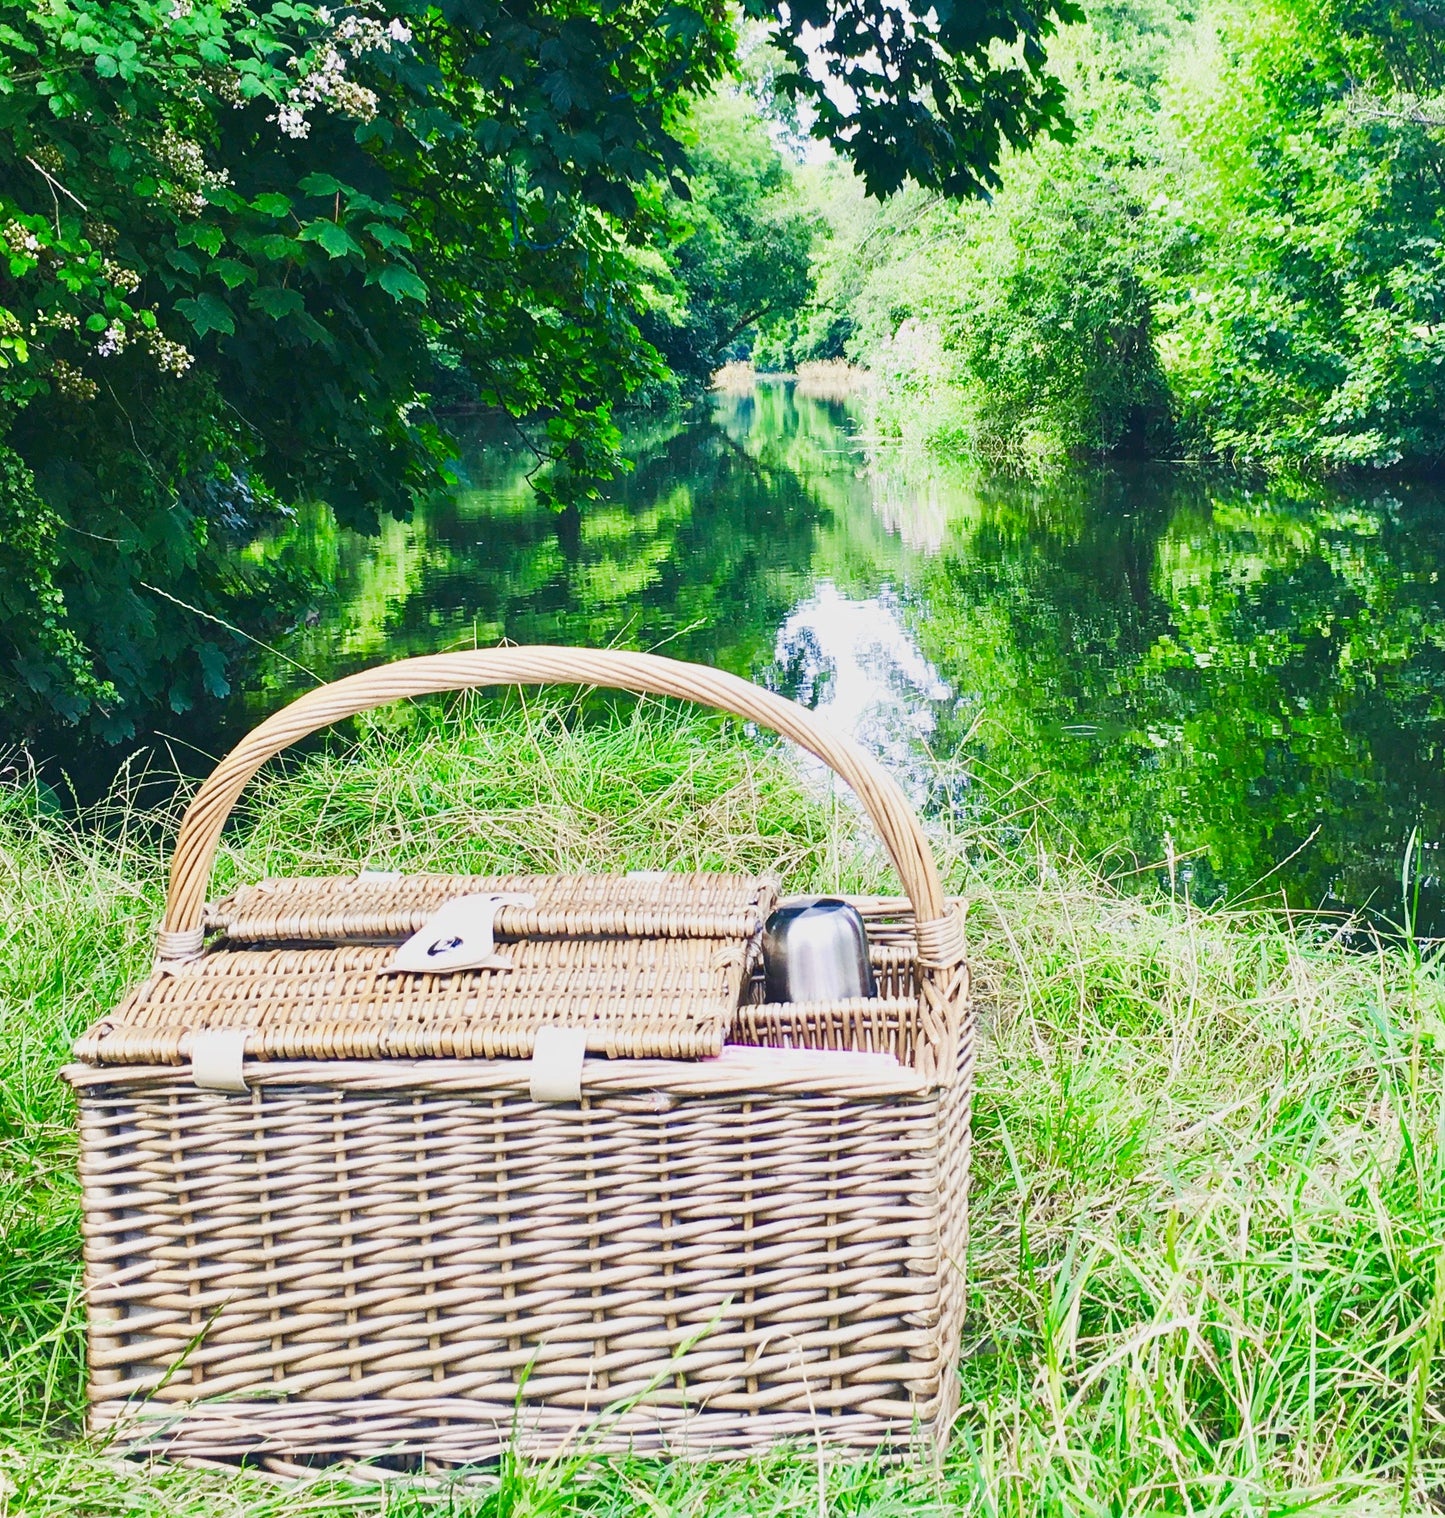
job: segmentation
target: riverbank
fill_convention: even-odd
[[[1046,475],[1073,458],[1106,455],[1215,459],[1310,477],[1390,470],[1437,471],[1445,459],[1441,377],[1441,119],[1408,104],[1442,90],[1442,59],[1424,24],[1302,0],[1248,6],[1152,0],[1123,10],[1103,8],[1051,38],[1049,50],[1075,130],[1003,158],[996,195],[957,203],[910,188],[875,208],[844,178],[820,169],[811,181],[834,234],[819,257],[815,326],[876,375],[872,429],[939,453]]]
[[[538,499],[527,478],[536,460],[517,442],[482,430],[463,459],[468,486],[371,536],[348,530],[319,502],[246,552],[263,573],[309,588],[267,649],[250,644],[232,697],[152,712],[137,739],[193,769],[285,700],[316,684],[392,658],[505,642],[649,648],[774,683],[889,755],[936,809],[987,816],[989,793],[1052,820],[1055,836],[1120,875],[1177,856],[1180,880],[1197,901],[1272,899],[1401,922],[1401,856],[1416,829],[1427,861],[1445,832],[1444,717],[1435,698],[1445,679],[1445,491],[1420,484],[1268,484],[1231,472],[1133,464],[1071,471],[1045,482],[931,461],[867,437],[869,402],[823,401],[772,381],[684,416],[636,419],[624,442],[638,466],[602,499],[560,514]],[[82,751],[75,727],[52,727],[35,751],[64,761],[89,802],[105,792],[126,749],[91,743]],[[1445,937],[1445,882],[1426,868],[1414,921],[1422,934]],[[947,761],[966,752],[968,780]]]
[[[1093,877],[987,827],[937,838],[948,885],[964,896],[985,1028],[976,1117],[969,1320],[960,1429],[943,1476],[825,1468],[807,1454],[727,1470],[631,1465],[503,1472],[502,1489],[470,1496],[404,1483],[384,1497],[328,1481],[288,1490],[255,1475],[133,1467],[76,1437],[83,1388],[78,1219],[71,1101],[55,1076],[73,1037],[147,965],[172,818],[137,812],[119,796],[83,827],[57,820],[34,787],[12,775],[0,795],[0,1227],[0,1494],[14,1512],[160,1515],[459,1512],[557,1514],[916,1512],[1397,1511],[1418,1506],[1445,1478],[1436,1357],[1445,1306],[1445,1089],[1439,1056],[1445,988],[1436,972],[1400,950],[1350,955],[1273,914],[1212,912],[1120,897]],[[526,702],[500,717],[463,702],[448,718],[407,707],[254,788],[216,880],[371,866],[479,869],[774,868],[795,888],[889,889],[888,871],[847,803],[814,793],[789,763],[732,726],[649,707],[578,732],[561,704]]]

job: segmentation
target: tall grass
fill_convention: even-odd
[[[867,394],[873,381],[869,371],[842,359],[831,359],[807,361],[798,365],[796,376],[796,394],[826,401],[845,401]]]
[[[1392,1513],[1438,1506],[1445,1473],[1438,1352],[1445,1313],[1445,994],[1435,967],[1403,949],[1354,954],[1272,914],[1202,912],[1182,903],[1133,900],[1025,845],[1002,849],[985,833],[937,840],[951,887],[965,896],[986,1032],[977,1099],[970,1310],[958,1431],[944,1471],[882,1470],[795,1454],[733,1468],[631,1462],[506,1469],[473,1486],[404,1479],[374,1490],[328,1477],[286,1488],[256,1474],[134,1465],[81,1436],[82,1334],[71,1101],[55,1077],[72,1037],[146,967],[172,817],[116,802],[77,823],[45,811],[43,792],[21,776],[0,797],[0,1504],[15,1512],[93,1514],[695,1514]],[[888,871],[857,814],[738,728],[654,706],[581,727],[561,705],[462,706],[443,716],[412,707],[259,782],[224,847],[217,883],[274,872],[380,865],[530,869],[771,867],[797,887],[887,887]]]

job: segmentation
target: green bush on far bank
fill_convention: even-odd
[[[1317,468],[1430,466],[1445,458],[1445,53],[1438,16],[1369,1],[1279,0],[1248,8],[1229,0],[1109,0],[1057,40],[1051,53],[1068,90],[1073,140],[1044,142],[1005,161],[1002,189],[991,204],[944,205],[916,192],[871,212],[832,184],[822,190],[838,235],[820,270],[819,304],[835,325],[814,324],[818,343],[836,342],[842,313],[848,354],[878,372],[878,422],[911,442],[1026,465],[1128,449]]]
[[[173,818],[117,802],[80,824],[46,809],[41,788],[12,772],[0,797],[0,1397],[0,1493],[16,1513],[243,1514],[766,1514],[1384,1512],[1418,1509],[1445,1476],[1437,1350],[1445,1311],[1445,990],[1435,969],[1401,950],[1354,955],[1267,912],[1202,912],[1183,902],[1126,899],[1079,867],[986,825],[936,839],[948,885],[965,896],[983,1036],[976,1109],[969,1315],[958,1431],[943,1473],[818,1462],[812,1450],[727,1467],[625,1462],[507,1470],[471,1490],[402,1479],[383,1495],[325,1478],[302,1488],[275,1487],[260,1475],[129,1465],[81,1437],[82,1317],[72,1103],[56,1075],[73,1037],[147,967]],[[224,847],[214,888],[267,873],[389,866],[475,869],[778,868],[792,887],[888,889],[889,872],[855,809],[736,726],[651,705],[580,724],[574,707],[534,702],[405,709],[362,722],[358,736],[261,778]]]

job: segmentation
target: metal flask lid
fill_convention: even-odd
[[[811,897],[786,900],[771,915],[764,926],[763,949],[767,1001],[772,1002],[823,1002],[877,997],[877,986],[869,958],[866,932],[862,917],[854,907],[839,898]]]

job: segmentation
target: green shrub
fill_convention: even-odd
[[[1328,466],[1426,464],[1445,456],[1445,113],[1419,96],[1445,90],[1445,55],[1436,50],[1419,57],[1390,45],[1396,22],[1406,38],[1426,41],[1439,20],[1315,1],[1227,10],[1182,65],[1173,107],[1191,165],[1173,214],[1199,254],[1161,293],[1162,355],[1184,424],[1200,446],[1220,455]]]
[[[1150,210],[1167,155],[1157,132],[1158,68],[1171,35],[1169,14],[1126,7],[1122,18],[1107,10],[1088,27],[1064,34],[1053,52],[1068,89],[1075,136],[1011,156],[1003,167],[1004,185],[991,203],[955,207],[929,203],[918,196],[872,221],[857,238],[856,266],[833,277],[834,288],[847,296],[855,330],[847,351],[879,373],[878,420],[888,429],[939,449],[998,460],[1039,463],[1159,443],[1167,433],[1169,404],[1153,341],[1154,286],[1171,253],[1170,228]]]
[[[1051,52],[1068,92],[1075,134],[1008,157],[992,205],[942,206],[915,192],[874,213],[833,188],[835,238],[821,265],[817,339],[845,330],[848,355],[878,370],[878,420],[885,429],[945,451],[1030,463],[1138,447],[1309,468],[1429,466],[1445,457],[1445,60],[1435,11],[1364,3],[1211,0],[1196,12],[1170,0],[1126,0],[1091,8],[1089,25],[1062,33]]]

